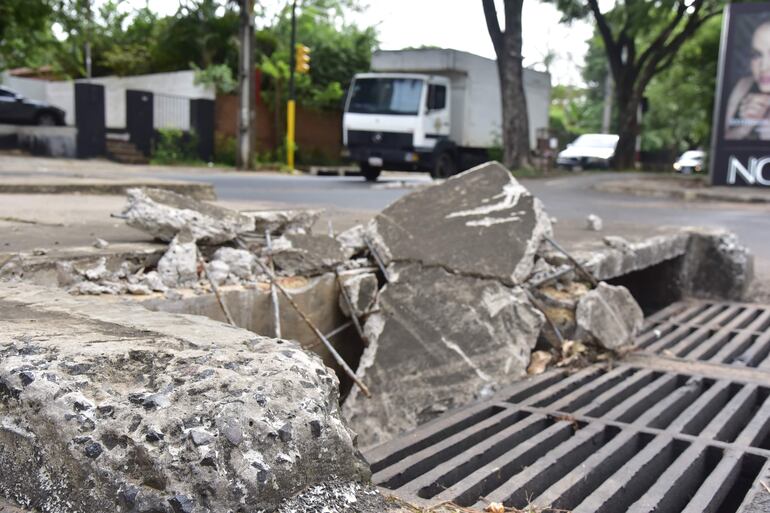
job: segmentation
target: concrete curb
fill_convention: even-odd
[[[770,194],[761,194],[750,192],[745,192],[743,187],[740,191],[734,189],[720,188],[694,189],[677,187],[672,184],[648,183],[640,180],[620,182],[607,182],[594,185],[594,189],[601,192],[628,194],[639,196],[647,196],[665,198],[681,199],[687,201],[705,201],[761,204],[770,202]]]
[[[79,194],[102,195],[124,195],[127,189],[139,187],[157,188],[167,190],[188,196],[198,200],[216,200],[216,194],[212,184],[201,182],[175,181],[142,181],[85,180],[81,181],[59,181],[37,182],[33,181],[5,182],[0,182],[0,194]]]

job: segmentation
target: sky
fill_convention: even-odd
[[[363,26],[375,26],[378,31],[381,48],[385,50],[396,50],[406,47],[435,46],[466,51],[491,58],[495,58],[494,51],[487,29],[480,0],[362,0],[362,4],[368,6],[360,13],[352,13],[350,20]],[[523,11],[523,53],[525,66],[532,66],[542,70],[543,57],[551,50],[557,56],[551,67],[552,84],[581,84],[580,70],[587,48],[587,41],[592,35],[592,25],[586,22],[575,22],[570,25],[560,24],[560,14],[553,5],[534,0],[525,0]],[[149,3],[153,9],[162,14],[174,14],[178,5],[178,0],[153,0]],[[287,0],[260,0],[268,13],[275,13]],[[138,7],[144,6],[146,0],[129,0],[129,4]],[[499,15],[502,19],[502,0],[496,0]]]

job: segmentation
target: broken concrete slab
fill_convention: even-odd
[[[316,357],[299,349],[294,343],[270,339],[200,317],[150,312],[140,307],[73,296],[32,286],[0,284],[0,355],[0,411],[0,494],[40,513],[128,511],[165,513],[274,510],[281,501],[334,475],[346,481],[368,480],[369,470],[354,445],[353,436],[338,415],[337,378]]]
[[[235,211],[200,201],[168,191],[156,189],[129,189],[128,194],[128,204],[123,213],[128,225],[146,232],[159,239],[169,241],[184,228],[189,228],[195,240],[205,244],[219,244],[230,241],[241,234],[254,231],[254,222],[252,218]]]
[[[266,231],[272,234],[295,233],[308,233],[324,211],[323,209],[284,209],[280,210],[241,211],[241,214],[254,220],[255,225],[254,230],[258,235],[264,235]]]
[[[353,273],[340,274],[340,281],[347,297],[352,306],[352,312],[342,294],[340,294],[339,303],[342,312],[347,316],[354,315],[358,317],[366,315],[372,310],[376,302],[379,289],[378,281],[375,274],[368,272],[357,272]]]
[[[575,314],[578,330],[588,334],[603,347],[610,350],[617,350],[633,344],[635,336],[642,327],[644,319],[643,311],[627,288],[620,286],[614,286],[601,281],[598,286],[580,297]]]
[[[347,259],[339,241],[326,235],[298,234],[287,234],[273,241],[273,261],[276,267],[285,274],[311,276],[334,270]]]
[[[365,326],[370,345],[365,349],[357,372],[373,393],[368,399],[353,389],[342,410],[364,446],[384,441],[433,417],[437,412],[462,405],[493,390],[499,384],[508,383],[525,375],[530,356],[544,321],[542,314],[531,305],[522,289],[510,289],[497,281],[452,274],[438,267],[423,268],[414,264],[398,270],[398,281],[389,283],[379,295],[380,311],[369,316]]]
[[[440,266],[455,273],[494,279],[510,285],[523,282],[530,273],[534,264],[534,256],[544,236],[551,233],[550,218],[543,212],[541,203],[516,181],[508,170],[498,163],[490,162],[454,176],[442,183],[416,191],[398,200],[376,216],[367,228],[367,236],[388,265],[392,262],[418,262],[425,266]]]

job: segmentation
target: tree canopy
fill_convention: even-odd
[[[648,87],[654,78],[672,66],[680,50],[698,31],[704,24],[721,13],[724,3],[720,0],[624,0],[613,4],[609,10],[602,11],[597,0],[552,0],[562,11],[567,21],[579,18],[592,17],[605,54],[607,64],[615,85],[616,128],[620,137],[616,154],[618,167],[630,167],[634,162],[635,141],[640,129],[637,120],[637,111]]]
[[[224,0],[188,0],[181,2],[177,12],[170,16],[158,16],[149,6],[129,11],[120,0],[109,0],[96,6],[93,0],[3,0],[0,4],[0,68],[51,64],[61,77],[79,78],[86,75],[84,51],[87,42],[90,46],[93,76],[117,75],[121,76],[197,68],[200,82],[216,84],[224,93],[230,89],[237,72],[239,19],[237,3]],[[361,28],[347,21],[346,14],[359,9],[357,0],[301,0],[298,4],[297,34],[299,42],[311,48],[312,60],[310,74],[298,80],[298,96],[301,103],[323,108],[337,106],[354,72],[368,71],[372,52],[377,44],[376,31],[370,27]],[[269,20],[259,13],[256,25],[264,27],[255,34],[256,63],[265,67],[268,88],[273,88],[282,73],[287,74],[290,54],[290,8],[286,8]]]

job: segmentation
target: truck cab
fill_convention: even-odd
[[[457,171],[456,153],[450,140],[450,80],[445,77],[426,74],[404,73],[364,73],[355,75],[346,98],[343,120],[343,142],[349,159],[359,164],[363,175],[369,181],[375,181],[383,168],[398,170],[430,171],[433,177],[449,177]]]

